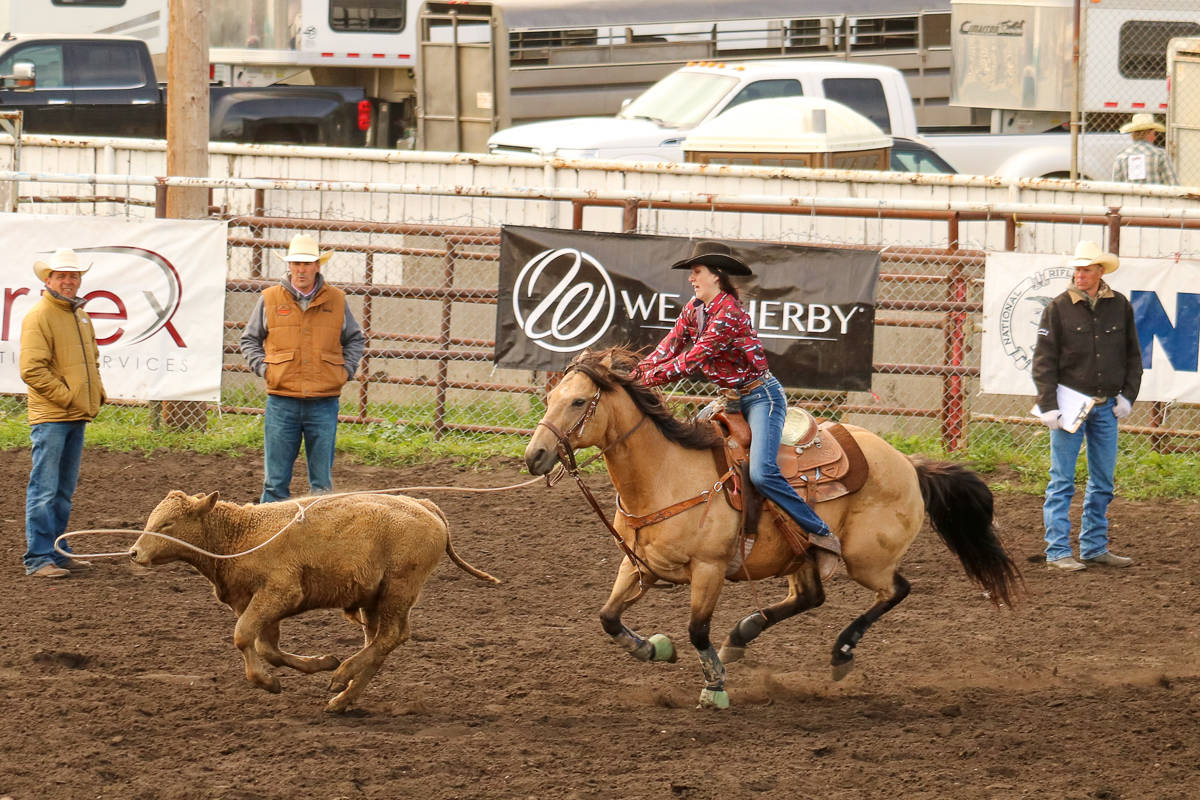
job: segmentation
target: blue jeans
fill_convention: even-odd
[[[49,563],[64,564],[67,560],[53,548],[55,538],[66,531],[72,504],[72,497],[77,484],[84,441],[85,421],[45,422],[33,425],[30,434],[32,446],[32,465],[26,496],[26,530],[27,550],[23,558],[26,574],[31,574]],[[68,544],[65,540],[60,546],[66,551],[71,552]]]
[[[1096,558],[1108,551],[1108,530],[1107,509],[1113,497],[1114,476],[1117,453],[1118,420],[1112,414],[1114,403],[1111,399],[1104,403],[1095,405],[1087,418],[1074,434],[1059,429],[1051,431],[1051,466],[1043,510],[1046,546],[1045,553],[1048,561],[1071,556],[1069,509],[1075,490],[1075,476],[1077,457],[1085,439],[1088,473],[1079,538],[1080,558]]]
[[[786,417],[786,402],[782,386],[774,376],[767,374],[762,386],[741,397],[741,408],[751,430],[751,445],[749,459],[751,482],[760,493],[775,503],[807,532],[822,535],[830,534],[830,528],[797,493],[781,474],[777,461],[777,454]]]
[[[264,483],[260,503],[275,502],[289,498],[293,468],[302,440],[305,447],[309,488],[311,493],[329,492],[332,488],[332,473],[340,397],[296,398],[268,394],[264,418]]]

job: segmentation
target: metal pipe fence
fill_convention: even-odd
[[[917,201],[867,197],[844,198],[688,193],[617,188],[601,191],[531,187],[491,187],[477,196],[473,187],[314,181],[133,178],[135,185],[205,185],[222,194],[221,207],[251,209],[253,213],[220,215],[229,222],[222,398],[214,408],[227,413],[260,413],[266,400],[261,381],[246,368],[236,341],[260,291],[284,276],[283,262],[275,256],[295,232],[308,231],[335,253],[322,272],[344,290],[369,342],[359,372],[343,392],[342,420],[438,438],[529,434],[541,413],[543,396],[554,375],[493,366],[501,223],[540,219],[545,203],[564,204],[572,227],[698,237],[741,239],[880,250],[881,272],[877,290],[873,378],[869,392],[790,390],[791,402],[884,433],[918,438],[951,452],[978,439],[1001,439],[1017,449],[1045,450],[1045,431],[1028,415],[1029,397],[979,394],[985,261],[989,251],[1022,249],[1028,227],[1104,241],[1110,251],[1149,257],[1200,253],[1200,209],[1090,203],[1068,207],[1024,203],[942,202],[933,186],[929,200]],[[1200,444],[1200,411],[1197,406],[1141,403],[1126,426],[1132,447],[1160,452],[1192,451]],[[428,211],[423,218],[396,217],[386,208],[377,220],[342,217],[328,199],[353,190],[388,197],[453,198],[455,213]],[[682,410],[708,401],[709,388],[683,381],[671,393]],[[58,186],[123,183],[125,176],[40,176]],[[483,213],[460,212],[462,202],[491,202]],[[1147,237],[1145,231],[1178,229],[1177,238]],[[23,172],[9,177],[32,182],[39,177]],[[63,202],[57,214],[81,211]]]

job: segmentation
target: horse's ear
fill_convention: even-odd
[[[591,354],[590,348],[586,348],[572,358],[568,366],[573,367],[589,358]]]

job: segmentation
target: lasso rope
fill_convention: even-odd
[[[359,490],[327,494],[306,498],[308,502],[303,506],[299,500],[290,500],[298,509],[292,520],[266,540],[242,552],[231,554],[218,554],[209,552],[184,541],[160,532],[134,529],[89,529],[64,533],[55,538],[53,547],[55,551],[68,558],[89,558],[128,557],[129,551],[79,554],[65,551],[60,545],[61,541],[76,536],[126,534],[151,535],[171,542],[202,555],[217,559],[234,559],[250,554],[264,547],[277,538],[293,525],[306,519],[306,512],[318,503],[337,498],[358,495],[386,495],[415,492],[430,492],[439,491],[473,493],[492,493],[509,491],[526,487],[542,480],[552,486],[557,480],[538,476],[522,483],[501,487],[480,488],[445,486],[423,486],[401,487],[378,490]]]

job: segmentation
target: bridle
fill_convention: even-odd
[[[648,563],[635,552],[614,527],[580,474],[581,470],[630,437],[649,417],[643,412],[640,420],[627,431],[582,464],[578,464],[568,437],[580,434],[595,414],[602,394],[602,389],[598,387],[578,420],[564,433],[551,423],[542,419],[537,426],[547,428],[556,438],[556,449],[562,470],[575,480],[585,498],[612,536],[617,545],[637,570],[641,594],[653,584],[646,583],[644,572],[648,572],[656,581],[667,582],[655,573]],[[626,513],[617,495],[617,509],[634,530],[634,548],[641,528],[658,523],[702,503],[706,504],[724,488],[724,484],[734,476],[732,467],[712,486],[694,497],[647,515],[637,516]],[[546,478],[547,487],[554,485],[562,477],[548,474]]]
[[[644,589],[646,585],[642,577],[643,568],[660,581],[660,579],[643,559],[634,552],[612,525],[590,489],[583,480],[580,471],[601,457],[614,447],[629,438],[649,418],[644,413],[639,421],[629,430],[581,464],[577,463],[573,448],[568,440],[570,436],[580,434],[595,414],[602,394],[602,389],[598,387],[578,420],[564,433],[551,423],[544,420],[538,422],[538,426],[547,428],[556,438],[556,449],[562,470],[573,478],[587,501],[613,537],[618,546],[638,570],[639,582]],[[562,477],[549,474],[545,478],[548,487],[555,483]]]

